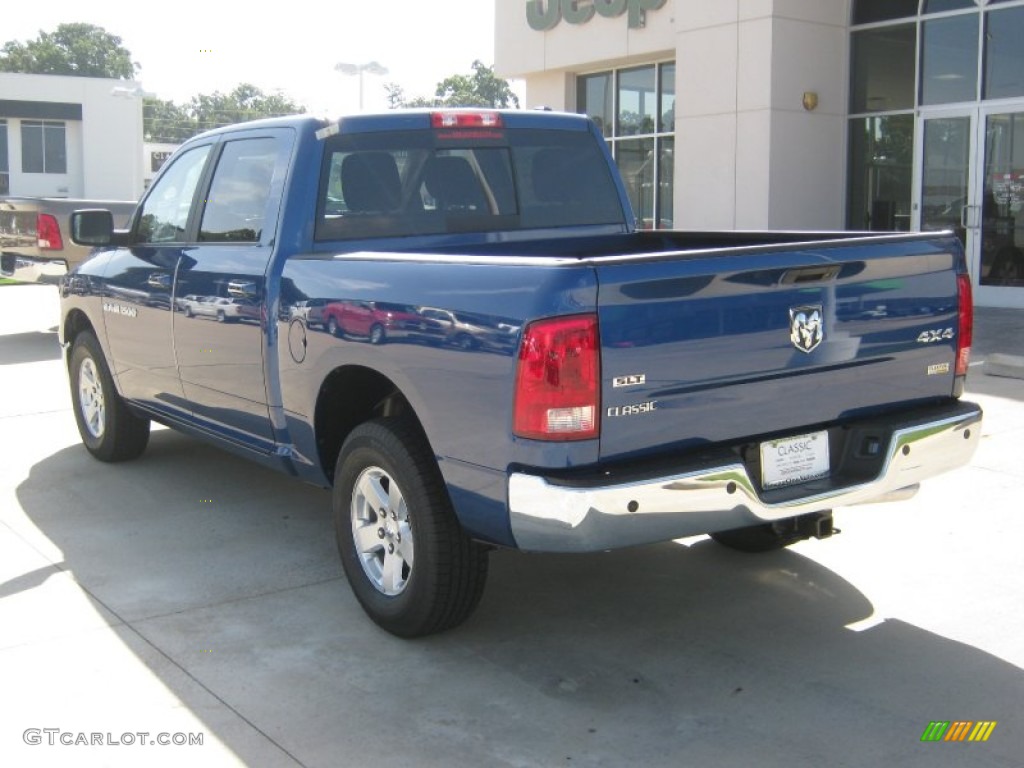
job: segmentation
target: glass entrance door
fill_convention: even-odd
[[[917,174],[914,228],[925,231],[952,230],[965,247],[976,298],[982,305],[1024,308],[1024,104],[1016,112],[1004,106],[927,112],[920,117],[916,137]]]
[[[1004,306],[1024,307],[1024,197],[1024,111],[1010,111],[1005,108],[988,107],[980,115],[979,142],[985,149],[977,183],[981,207],[977,253],[974,253],[979,293],[986,303]]]
[[[980,219],[977,209],[978,203],[973,193],[972,172],[974,152],[975,120],[972,112],[936,114],[922,117],[918,134],[919,143],[919,199],[916,207],[918,216],[917,228],[924,231],[953,230],[969,253],[974,229]]]

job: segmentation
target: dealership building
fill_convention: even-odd
[[[496,72],[525,82],[526,105],[587,113],[600,125],[621,170],[641,227],[686,229],[845,229],[887,231],[953,229],[964,243],[979,305],[1024,308],[1024,0],[496,0]]]
[[[141,85],[134,81],[85,77],[0,73],[0,196],[40,196],[121,200],[138,199],[145,184]]]

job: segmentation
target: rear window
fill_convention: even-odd
[[[624,218],[616,187],[603,154],[589,133],[552,130],[516,130],[476,135],[475,139],[456,142],[439,138],[431,131],[404,131],[335,136],[329,139],[322,171],[316,233],[317,240],[336,240],[466,232],[480,232],[609,224],[622,225]]]

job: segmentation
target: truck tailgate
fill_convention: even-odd
[[[964,259],[956,239],[849,240],[762,248],[715,250],[593,260],[598,274],[603,387],[602,394],[601,458],[608,459],[770,436],[800,435],[849,418],[871,416],[881,410],[948,399],[953,392],[958,322],[957,272]]]

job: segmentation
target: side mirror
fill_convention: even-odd
[[[106,246],[112,244],[114,228],[113,217],[110,211],[104,210],[78,210],[71,213],[71,240],[78,245],[91,246]]]

